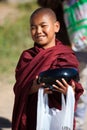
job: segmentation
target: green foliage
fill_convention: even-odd
[[[31,12],[37,7],[36,3],[34,6],[34,3],[31,3],[29,8],[30,9],[26,10],[26,6],[24,5],[25,6],[21,5],[23,6],[23,10],[20,10],[19,6],[17,9],[19,9],[20,15],[22,12],[22,15],[13,22],[12,23],[10,19],[6,19],[5,24],[2,26],[0,26],[0,75],[9,74],[14,73],[15,69],[17,63],[19,58],[22,51],[29,48],[33,45],[33,41],[32,41],[29,29],[29,19]],[[30,8],[31,7],[33,8]]]
[[[23,4],[18,4],[18,6],[17,7],[22,10],[28,10],[26,11],[32,10],[37,7],[37,4],[35,0],[32,0],[32,2],[28,2]]]

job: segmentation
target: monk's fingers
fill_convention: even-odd
[[[63,88],[57,86],[53,84],[52,87],[53,85],[53,91],[56,91],[61,93],[66,94],[67,90],[65,87],[61,87]]]
[[[74,93],[75,91],[75,83],[76,82],[72,81],[72,86]]]
[[[52,94],[52,90],[49,89],[51,88],[44,88],[44,94],[47,93],[48,94]]]
[[[65,87],[68,88],[69,85],[63,77],[62,80],[62,81]]]
[[[56,83],[63,89],[68,87],[68,85],[66,81],[62,78],[62,82],[61,82],[58,80],[56,80]]]
[[[58,86],[57,85],[53,85],[53,87],[57,90],[54,90],[62,93],[65,94],[67,93],[67,89],[69,85],[68,84],[63,78],[61,83],[59,80],[56,80],[56,84],[57,82]]]
[[[74,90],[75,88],[75,83],[76,82],[72,81],[72,86]]]
[[[37,75],[33,81],[33,84],[39,84],[37,83],[38,77]]]

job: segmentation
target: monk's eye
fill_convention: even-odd
[[[47,25],[41,25],[42,29],[43,28],[47,27]]]
[[[35,26],[31,26],[31,30],[36,29],[36,27]]]

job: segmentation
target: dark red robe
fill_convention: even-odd
[[[35,93],[31,95],[29,95],[29,92],[32,86],[32,83],[36,76],[37,74],[38,76],[40,72],[49,69],[51,69],[63,67],[74,67],[78,69],[78,62],[74,53],[70,48],[64,45],[59,41],[56,40],[56,46],[46,49],[44,49],[35,44],[33,48],[26,50],[23,52],[19,60],[16,70],[16,82],[14,86],[15,99],[13,112],[12,125],[12,130],[36,130],[36,121],[37,103],[37,93]],[[54,106],[59,109],[61,108],[61,103],[60,96],[61,94],[57,92],[55,92],[51,95],[49,95],[49,106],[52,107]],[[80,95],[82,94],[83,90],[82,86],[78,83],[74,83],[76,84],[75,92],[76,92],[75,94],[76,104],[78,100]]]

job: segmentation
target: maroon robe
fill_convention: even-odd
[[[36,44],[35,45],[33,48],[26,50],[23,52],[19,60],[16,70],[16,82],[14,86],[15,99],[13,112],[12,125],[12,130],[36,130],[36,123],[37,105],[37,93],[35,93],[31,95],[29,95],[29,92],[32,86],[32,83],[36,76],[37,75],[42,71],[49,69],[59,68],[64,67],[74,67],[78,69],[78,62],[74,53],[70,48],[64,45],[59,41],[56,40],[56,45],[53,47],[46,49],[44,49],[40,47]],[[49,95],[49,106],[52,107],[54,106],[55,107],[59,109],[61,108],[61,101],[60,96],[61,94],[57,92],[52,93],[54,94]],[[78,83],[76,83],[75,94],[76,104],[78,100],[80,95],[82,94],[83,90],[82,86]]]

